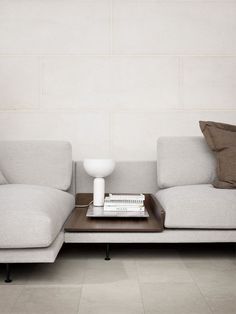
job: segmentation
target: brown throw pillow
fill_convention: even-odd
[[[200,121],[199,123],[208,145],[216,153],[217,161],[217,174],[218,178],[213,182],[213,186],[217,188],[225,188],[229,189],[232,188],[236,188],[236,125],[231,125],[223,123],[208,121]]]

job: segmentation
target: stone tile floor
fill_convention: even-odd
[[[4,265],[0,265],[0,314],[96,314],[137,314],[141,313],[150,314],[203,314],[207,313],[236,314],[236,263],[235,244],[220,244],[152,245],[111,245],[111,261],[104,261],[104,245],[70,245],[66,244],[62,249],[54,264],[36,264],[14,265],[13,273],[14,281],[10,284],[4,284]]]

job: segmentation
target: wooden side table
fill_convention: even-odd
[[[100,233],[108,232],[119,233],[133,233],[162,232],[164,228],[164,212],[160,206],[154,195],[149,194],[145,194],[145,207],[149,213],[149,217],[145,218],[116,218],[118,217],[110,218],[105,217],[103,218],[92,218],[86,216],[87,208],[75,208],[68,219],[64,227],[65,232],[66,234],[73,233],[89,233],[93,232]],[[80,193],[76,195],[76,204],[78,205],[89,204],[92,199],[92,193]],[[109,255],[110,247],[109,238],[106,243],[106,254],[105,261],[110,259]]]

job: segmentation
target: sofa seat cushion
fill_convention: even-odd
[[[220,190],[215,188],[210,184],[203,184],[199,185],[193,185],[172,187],[158,191],[156,195],[161,205],[166,212],[165,223],[165,228],[187,228],[210,229],[236,229],[236,190]]]
[[[0,248],[25,248],[48,247],[55,239],[61,230],[64,223],[68,216],[74,208],[74,196],[68,193],[53,188],[33,185],[15,184],[0,185]]]

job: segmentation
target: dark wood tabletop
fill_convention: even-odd
[[[66,223],[64,228],[66,232],[162,232],[163,230],[164,213],[158,202],[154,196],[150,194],[145,194],[145,206],[149,214],[149,218],[104,218],[86,217],[87,208],[75,208],[69,217]],[[92,199],[92,193],[80,193],[76,195],[76,204],[88,204]]]

